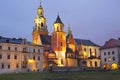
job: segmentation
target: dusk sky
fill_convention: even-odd
[[[102,46],[105,42],[105,41],[110,39],[111,38],[116,38],[120,37],[120,0],[42,0],[42,6],[44,9],[44,13],[47,20],[47,24],[50,35],[51,34],[53,30],[53,24],[55,21],[58,14],[59,13],[61,19],[65,26],[64,27],[67,34],[68,24],[70,24],[72,32],[74,36],[74,38],[87,39],[91,40],[92,41],[97,44]],[[31,34],[33,29],[34,23],[34,17],[35,19],[37,9],[40,4],[40,0],[1,0],[0,3],[0,36],[2,36],[14,38],[26,38],[30,41],[32,41],[32,36]]]

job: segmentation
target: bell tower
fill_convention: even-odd
[[[40,43],[39,36],[42,35],[48,35],[48,31],[46,23],[46,18],[44,16],[44,11],[41,5],[41,1],[40,4],[40,5],[37,10],[37,14],[35,18],[34,19],[34,25],[32,35],[32,40],[33,44],[37,44]]]
[[[56,54],[57,59],[58,57],[58,66],[64,66],[66,62],[65,61],[66,45],[66,33],[64,31],[64,25],[61,20],[59,16],[60,15],[58,15],[56,20],[53,25],[53,29],[52,38],[52,49]]]

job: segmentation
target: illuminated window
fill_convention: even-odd
[[[108,57],[108,61],[111,61],[111,57]]]

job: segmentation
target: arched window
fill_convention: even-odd
[[[92,51],[90,47],[90,58],[92,55]]]
[[[97,67],[97,62],[95,60],[95,67]]]
[[[42,22],[41,25],[42,28],[44,26]]]
[[[92,61],[90,61],[90,67],[92,67]]]

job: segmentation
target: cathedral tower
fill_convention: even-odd
[[[54,52],[55,52],[58,59],[58,66],[64,66],[65,64],[65,60],[66,46],[66,33],[64,31],[64,25],[61,20],[59,16],[60,15],[58,15],[56,20],[53,25],[53,30],[54,28],[52,35],[52,48]]]
[[[46,23],[46,18],[44,16],[44,11],[41,5],[41,3],[37,10],[37,14],[35,18],[34,19],[34,25],[32,35],[32,40],[33,44],[38,44],[39,45],[40,44],[39,40],[39,36],[42,35],[48,35],[48,31]]]

